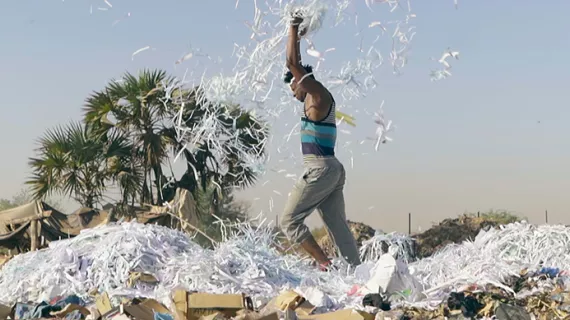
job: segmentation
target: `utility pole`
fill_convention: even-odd
[[[410,212],[408,215],[408,227],[409,235],[411,235],[412,231],[412,217]]]

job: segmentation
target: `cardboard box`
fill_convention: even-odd
[[[177,311],[177,317],[188,320],[198,320],[202,316],[214,314],[218,312],[228,318],[235,317],[240,310],[253,310],[253,305],[251,299],[243,295],[235,294],[218,294],[196,293],[188,293],[182,290],[179,290],[174,293],[173,298]]]
[[[103,293],[96,298],[96,302],[97,310],[98,308],[100,314],[103,315],[107,313],[113,309],[113,308],[108,295],[105,291],[104,293]]]
[[[101,319],[104,320],[108,320],[113,319],[113,320],[125,318],[128,318],[128,316],[123,314],[122,311],[121,307],[116,307],[103,314],[102,313]]]
[[[279,315],[275,312],[267,314],[263,314],[253,311],[245,310],[241,310],[234,319],[237,320],[279,320]]]
[[[154,320],[154,311],[148,308],[143,305],[139,304],[140,305],[122,305],[116,308],[115,308],[103,315],[102,319],[109,320],[114,320],[128,318],[126,319],[143,320]]]
[[[154,320],[154,313],[152,310],[141,305],[124,305],[121,314],[125,314],[130,316],[136,320]]]
[[[278,296],[273,299],[267,304],[266,309],[274,308],[281,311],[284,311],[288,309],[294,310],[297,315],[304,316],[310,315],[314,311],[316,307],[314,306],[308,301],[303,297],[293,290],[289,290],[282,293]]]
[[[159,313],[172,315],[171,311],[169,310],[163,305],[159,302],[155,300],[151,299],[145,299],[139,304],[141,305],[148,308],[153,311]]]
[[[141,320],[154,320],[154,314],[155,312],[172,315],[172,313],[163,305],[157,301],[152,299],[143,299],[145,300],[134,299],[115,308],[112,308],[105,313],[102,318],[105,319],[123,319],[125,315],[132,319]],[[111,307],[105,303],[101,304],[106,308]],[[102,299],[103,302],[107,300]]]
[[[266,315],[260,318],[254,320],[279,320],[279,317],[277,313],[273,313]]]
[[[141,282],[154,285],[158,283],[158,280],[152,275],[144,273],[138,272],[132,272],[129,274],[129,278],[127,283],[128,287],[133,287],[135,286],[137,282]]]
[[[62,310],[55,312],[51,312],[50,314],[55,317],[58,318],[64,318],[69,314],[77,310],[85,317],[89,315],[90,315],[90,311],[86,308],[76,304],[67,304]]]
[[[0,319],[6,319],[10,316],[12,312],[12,308],[11,307],[3,306],[5,305],[0,305]]]
[[[121,320],[132,320],[128,315],[120,314],[118,315],[112,317],[114,318],[102,318],[104,319]]]
[[[298,320],[375,320],[375,315],[362,311],[355,310],[351,309],[344,309],[346,310],[341,310],[334,312],[322,314],[305,316],[299,316]]]
[[[201,316],[200,319],[201,320],[227,320],[227,319],[222,313],[218,312],[216,312],[216,313],[205,316]]]

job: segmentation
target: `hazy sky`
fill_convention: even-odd
[[[411,1],[415,8],[417,31],[409,64],[401,76],[392,75],[387,65],[378,76],[379,88],[366,98],[353,104],[358,125],[351,134],[341,134],[340,143],[353,141],[354,148],[336,150],[347,168],[348,182],[345,193],[349,218],[387,230],[407,230],[407,213],[412,211],[414,228],[427,228],[431,223],[469,210],[508,209],[526,216],[533,222],[544,222],[544,209],[549,209],[550,222],[569,223],[567,193],[570,188],[570,140],[568,95],[570,42],[568,34],[570,2],[561,0],[542,2],[525,0],[489,1],[459,1],[459,10],[455,10],[452,0],[422,1]],[[194,66],[193,61],[174,69],[174,62],[192,47],[227,60],[220,68],[231,67],[230,56],[234,42],[245,44],[249,34],[242,21],[252,19],[251,1],[241,0],[243,6],[235,12],[233,0],[114,0],[112,10],[104,12],[95,9],[106,6],[103,1],[18,0],[0,3],[0,90],[3,110],[0,131],[0,140],[4,151],[0,168],[0,198],[9,198],[19,190],[29,173],[27,158],[33,155],[35,141],[47,128],[81,118],[81,106],[89,92],[103,88],[110,78],[118,77],[126,70],[134,72],[143,67],[162,68],[176,75]],[[269,200],[274,200],[273,216],[281,210],[293,182],[279,173],[268,173],[256,187],[243,193],[243,198],[253,200],[253,211],[269,213]],[[359,141],[375,131],[363,110],[375,111],[382,100],[386,100],[385,113],[397,126],[392,142],[374,153],[372,144],[357,145]],[[460,61],[453,61],[453,76],[446,81],[429,82],[429,71],[438,66],[430,57],[438,57],[449,46],[461,52]],[[346,48],[355,43],[357,28],[350,23],[339,32],[318,33],[314,38],[321,48]],[[275,126],[275,141],[281,140],[298,118],[288,113]],[[329,67],[355,57],[341,52],[326,61]],[[298,136],[293,136],[290,149],[299,160]],[[134,50],[147,46],[156,47],[131,59]],[[271,168],[286,167],[275,152]],[[355,1],[358,11],[367,16],[363,0]],[[113,21],[124,17],[128,11],[132,15],[113,26]],[[287,169],[300,174],[301,167]],[[349,164],[352,151],[355,167]]]

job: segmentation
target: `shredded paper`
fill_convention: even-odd
[[[49,248],[16,256],[0,270],[0,303],[10,305],[17,301],[28,301],[41,302],[56,296],[75,294],[88,300],[90,291],[106,292],[113,297],[152,297],[170,305],[169,296],[175,288],[214,293],[245,293],[252,296],[259,306],[286,289],[292,288],[300,291],[319,292],[331,303],[330,309],[346,305],[359,306],[361,301],[354,297],[350,297],[346,294],[354,284],[361,284],[367,279],[358,279],[343,261],[334,261],[339,267],[338,271],[323,273],[311,265],[307,259],[294,255],[285,255],[277,251],[275,229],[269,225],[253,227],[249,224],[239,225],[237,231],[227,236],[227,240],[217,246],[214,250],[204,249],[183,233],[161,226],[132,223],[119,223],[82,231],[80,235],[74,238],[51,243]],[[159,282],[155,285],[141,283],[129,288],[129,277],[132,272],[138,272],[154,276]]]
[[[434,299],[445,296],[449,292],[470,284],[487,285],[493,285],[515,294],[510,288],[502,283],[509,277],[517,277],[522,269],[535,270],[542,267],[554,267],[563,270],[570,270],[570,228],[562,225],[545,225],[537,226],[523,222],[502,226],[498,229],[482,230],[474,240],[458,244],[449,245],[431,257],[423,259],[413,264],[414,274],[423,283],[427,290]]]
[[[187,68],[184,76],[173,83],[168,89],[164,101],[177,100],[182,109],[172,122],[176,128],[178,141],[189,151],[206,150],[214,156],[219,163],[226,163],[230,156],[235,167],[243,172],[233,172],[236,181],[252,172],[260,176],[271,170],[280,171],[288,178],[293,178],[291,174],[283,170],[283,161],[296,166],[296,160],[290,156],[298,148],[293,146],[291,136],[298,133],[298,127],[285,124],[291,131],[283,137],[273,135],[275,126],[283,126],[283,113],[297,113],[300,106],[293,98],[289,87],[281,81],[285,70],[285,45],[291,23],[302,18],[299,28],[304,44],[303,61],[313,65],[315,76],[333,93],[337,105],[340,130],[348,140],[357,138],[358,142],[346,141],[342,147],[351,154],[351,166],[355,163],[353,146],[368,144],[377,152],[382,144],[393,141],[388,135],[394,128],[391,121],[384,118],[382,107],[379,113],[361,105],[359,101],[377,88],[377,79],[386,68],[399,76],[407,64],[412,43],[416,33],[414,22],[417,16],[410,0],[314,0],[294,1],[272,0],[236,0],[235,10],[245,7],[253,13],[244,23],[250,35],[243,39],[233,39],[233,52],[215,57],[194,46],[174,61],[176,68]],[[459,58],[459,52],[449,49],[437,61],[440,68],[432,71],[430,75],[432,82],[451,77],[451,60]],[[242,111],[250,113],[257,124],[256,130],[228,128],[227,122],[236,122],[241,115],[228,112],[228,107],[239,106]],[[121,18],[113,22],[113,26],[120,22],[126,24],[131,12],[111,13],[118,9],[106,0],[97,9],[103,14],[112,14]],[[327,46],[322,44],[321,34],[332,29],[332,34],[349,31],[354,37],[343,37],[340,43]],[[193,95],[193,103],[200,105],[200,121],[190,123],[182,120],[187,114],[189,95]],[[130,59],[141,59],[145,52],[157,49],[150,43],[143,47],[135,48]],[[355,126],[359,121],[366,132],[364,137],[354,136],[346,125]],[[222,60],[230,62],[231,70],[216,70]],[[269,145],[277,154],[264,153]],[[372,117],[354,117],[359,111]],[[265,168],[270,159],[274,160],[271,168]],[[251,139],[243,140],[244,130]],[[216,72],[211,72],[209,67],[215,65]],[[89,11],[93,15],[93,5]],[[343,60],[335,59],[342,55]],[[273,201],[269,201],[271,209]]]
[[[268,126],[285,112],[298,112],[299,105],[294,101],[289,88],[282,80],[285,70],[285,45],[290,25],[295,18],[302,18],[299,28],[307,45],[303,62],[313,64],[315,76],[334,94],[339,110],[339,126],[355,125],[355,119],[348,113],[359,112],[352,108],[352,102],[365,97],[368,92],[376,88],[380,67],[387,63],[391,65],[394,73],[399,74],[406,63],[411,42],[415,34],[413,23],[415,16],[410,3],[402,1],[366,2],[371,9],[389,12],[393,19],[382,21],[358,22],[359,16],[354,4],[347,0],[317,0],[285,2],[281,0],[264,2],[255,0],[248,2],[236,2],[236,8],[253,4],[254,18],[244,24],[252,32],[245,45],[236,40],[231,58],[236,63],[231,71],[217,74],[191,72],[196,76],[187,75],[175,84],[175,88],[194,87],[195,100],[205,111],[201,122],[190,124],[174,118],[173,123],[177,126],[178,138],[191,151],[201,145],[207,145],[208,150],[223,160],[230,151],[239,153],[240,167],[249,169],[254,168],[258,174],[266,173],[265,166],[270,157],[250,153],[243,141],[237,138],[241,132],[225,130],[217,115],[226,107],[238,105],[246,112],[251,112],[259,122],[261,131],[268,131]],[[354,38],[356,46],[352,52],[348,51],[348,60],[333,64],[328,62],[328,56],[334,56],[338,48],[332,47],[327,48],[319,45],[319,33],[324,29],[348,27],[352,23],[361,30]],[[377,113],[371,127],[376,125],[376,132],[371,132],[375,139],[360,139],[362,143],[372,140],[376,151],[380,144],[392,140],[385,135],[391,130],[391,123],[384,120],[383,114]],[[291,153],[287,151],[291,136],[297,132],[294,126],[290,133],[277,142],[278,157]],[[175,62],[183,66],[187,61],[201,57],[213,58],[203,53],[198,57],[199,49],[194,49]],[[259,139],[258,151],[269,144],[269,137],[252,131]],[[382,53],[382,47],[390,47],[389,52]],[[133,56],[148,48],[137,49]],[[224,143],[219,142],[219,136],[224,136]],[[166,99],[178,99],[169,95]],[[341,132],[350,132],[342,128]]]
[[[402,261],[414,261],[413,241],[403,234],[379,234],[363,244],[361,254],[365,260],[361,268],[351,269],[341,261],[335,261],[338,271],[321,272],[299,256],[279,252],[276,248],[274,228],[268,224],[255,227],[244,223],[222,243],[212,250],[202,248],[184,234],[161,226],[132,223],[121,223],[85,230],[75,238],[51,243],[49,248],[16,256],[0,270],[0,303],[9,305],[17,301],[42,301],[56,296],[75,294],[89,300],[89,292],[95,289],[108,292],[111,297],[153,297],[170,306],[169,296],[173,289],[181,288],[214,293],[245,293],[252,296],[258,307],[287,288],[303,293],[318,307],[329,310],[351,307],[361,308],[362,297],[349,294],[352,288],[369,280],[357,269],[370,269],[385,250],[382,246]],[[536,226],[525,223],[514,223],[501,228],[482,231],[474,240],[446,247],[434,256],[410,263],[410,269],[424,289],[427,299],[416,303],[441,302],[449,292],[471,284],[486,285],[490,284],[511,291],[504,283],[507,278],[518,275],[522,269],[536,270],[545,267],[555,267],[564,270],[570,270],[570,228],[559,225]],[[129,276],[133,271],[155,276],[157,284],[142,283],[129,286]]]
[[[235,62],[233,70],[214,74],[195,68],[166,87],[164,101],[178,100],[181,110],[173,120],[179,141],[190,151],[205,147],[222,163],[231,156],[241,162],[236,165],[262,175],[269,157],[262,154],[269,141],[268,126],[285,112],[297,112],[290,89],[281,79],[285,71],[285,43],[290,25],[295,18],[303,18],[299,28],[307,45],[303,60],[314,65],[315,76],[334,94],[339,110],[338,126],[355,126],[358,120],[351,114],[359,111],[351,105],[377,87],[377,78],[382,66],[388,65],[393,74],[400,74],[407,63],[412,41],[416,33],[413,22],[416,17],[409,0],[365,0],[364,5],[372,12],[388,12],[391,19],[360,21],[355,2],[349,0],[265,1],[252,0],[247,3],[236,2],[234,6],[253,5],[254,17],[244,25],[252,32],[246,41],[236,41],[230,58]],[[118,223],[82,231],[78,237],[50,243],[49,248],[16,256],[0,270],[0,303],[10,305],[18,301],[44,301],[56,296],[75,294],[89,300],[93,291],[106,292],[112,297],[153,297],[171,307],[170,294],[176,288],[216,293],[247,293],[259,306],[286,289],[292,288],[302,293],[315,305],[326,310],[350,307],[361,308],[362,297],[352,294],[355,285],[364,285],[368,279],[340,260],[334,262],[338,269],[330,272],[320,272],[303,258],[292,254],[282,254],[278,249],[273,227],[262,223],[255,227],[250,224],[241,225],[213,250],[202,248],[185,234],[160,226],[131,223]],[[422,284],[429,299],[441,299],[452,287],[470,282],[499,284],[507,276],[515,274],[523,267],[536,267],[541,263],[569,269],[568,242],[570,234],[565,226],[536,227],[526,224],[512,224],[500,230],[481,233],[475,241],[448,247],[433,257],[415,262],[414,241],[404,234],[379,234],[364,243],[361,249],[363,268],[369,268],[386,252],[411,265],[414,274]],[[346,48],[324,47],[319,43],[319,34],[323,29],[347,27],[350,23],[360,29],[354,39],[358,44],[345,62],[329,64],[337,51]],[[359,140],[361,144],[371,139],[374,150],[391,139],[392,123],[384,118],[383,102],[378,111],[362,110],[373,117],[371,137]],[[185,67],[198,58],[214,64],[221,62],[198,48],[192,48],[173,63],[178,67]],[[458,51],[447,50],[438,62],[444,68],[432,72],[432,81],[450,77],[450,59],[458,59]],[[278,160],[291,159],[286,145],[299,126],[289,126],[290,130],[277,147],[278,153],[289,156]],[[137,272],[153,276],[158,283],[132,283],[131,274]],[[190,103],[200,106],[200,121],[186,122]],[[245,112],[250,114],[256,126],[236,129]],[[155,49],[152,43],[133,51],[131,59],[144,57],[146,51]],[[117,10],[106,0],[96,10],[103,12]],[[128,23],[129,11],[111,24]],[[244,141],[244,134],[259,144],[253,147]],[[295,176],[278,167],[289,179]],[[239,104],[241,112],[234,112]]]

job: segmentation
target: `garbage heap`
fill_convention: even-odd
[[[375,229],[363,223],[348,221],[348,224],[351,232],[357,243],[358,247],[361,247],[362,243],[363,242],[373,237],[376,233]],[[332,257],[337,256],[337,250],[335,245],[330,236],[324,227],[323,228],[317,229],[314,233],[318,243],[323,250],[327,256]]]
[[[362,223],[349,221],[349,227],[361,251],[362,260],[377,260],[380,255],[386,253],[391,243],[395,241],[406,242],[406,249],[402,257],[408,262],[412,262],[418,259],[429,257],[448,245],[460,243],[464,241],[473,239],[480,231],[498,227],[504,224],[512,223],[520,220],[517,216],[504,212],[489,212],[478,215],[472,214],[465,214],[455,218],[446,219],[423,232],[410,237],[406,234],[394,232],[390,233],[385,233]],[[315,230],[315,237],[325,253],[331,257],[337,257],[337,250],[332,240],[324,228]],[[376,247],[366,246],[374,242]]]
[[[535,226],[525,223],[516,223],[481,232],[471,241],[447,246],[431,257],[407,264],[402,254],[407,250],[406,241],[392,241],[388,251],[373,261],[366,261],[354,270],[335,260],[336,270],[322,273],[305,260],[295,255],[282,255],[273,247],[274,235],[272,227],[243,225],[239,232],[212,250],[202,248],[182,233],[161,226],[121,223],[85,230],[75,238],[51,243],[49,248],[13,257],[0,271],[0,305],[0,319],[34,319],[38,318],[83,319],[306,319],[418,319],[466,318],[529,319],[532,313],[539,319],[563,319],[569,315],[570,281],[570,229],[564,226]]]
[[[518,221],[517,217],[506,212],[491,212],[478,215],[465,214],[455,218],[445,219],[438,224],[433,226],[429,229],[421,233],[414,235],[417,246],[416,253],[418,258],[423,258],[431,256],[441,249],[450,244],[462,243],[463,241],[470,240],[477,236],[481,230],[487,230],[491,228],[496,228],[504,224],[512,223]]]
[[[547,268],[536,271],[523,270],[519,276],[510,278],[510,291],[492,285],[480,286],[475,284],[450,293],[447,299],[435,308],[428,308],[414,303],[403,305],[393,311],[382,311],[378,313],[397,319],[487,319],[507,320],[516,319],[524,320],[536,319],[541,320],[564,319],[570,319],[570,277],[556,269]],[[369,295],[364,303],[368,305],[379,305],[379,301],[384,304],[384,310],[391,310],[390,306],[384,302],[386,298],[381,295]]]

